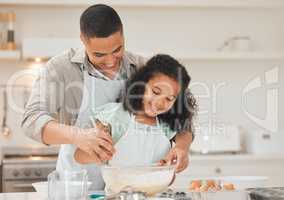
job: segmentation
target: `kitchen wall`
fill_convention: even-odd
[[[158,52],[170,54],[181,57],[189,57],[193,53],[200,52],[200,55],[204,55],[208,52],[216,51],[223,43],[227,39],[233,36],[250,36],[252,40],[252,49],[257,52],[284,52],[284,28],[283,24],[284,16],[283,8],[271,8],[267,9],[261,8],[213,8],[149,7],[127,7],[121,6],[116,8],[123,20],[127,49],[143,55],[151,55]],[[191,86],[193,93],[199,96],[200,114],[197,122],[202,125],[214,123],[220,124],[227,123],[239,124],[248,131],[265,128],[273,132],[281,131],[284,127],[283,105],[284,91],[284,72],[281,67],[284,63],[284,59],[265,59],[261,57],[254,59],[243,57],[235,59],[209,59],[205,56],[201,59],[183,59],[193,80]],[[85,6],[72,7],[56,6],[0,6],[0,11],[12,10],[16,13],[17,19],[15,29],[17,43],[20,45],[23,38],[40,37],[73,38],[79,37],[79,17]],[[19,61],[0,61],[0,83],[4,84],[12,74],[20,70],[31,68],[31,63]],[[272,104],[266,105],[267,101],[266,94],[270,89],[277,93],[277,97],[273,105],[278,105],[275,116],[278,121],[278,125],[265,125],[265,118],[270,111]],[[14,127],[19,127],[19,119],[15,120],[14,116],[9,116],[9,126],[15,128],[13,141],[22,142],[22,130]],[[251,81],[259,77],[262,82],[262,85],[246,93],[245,89]],[[276,74],[277,81],[272,84],[265,82],[265,73],[271,72]],[[33,79],[29,78],[22,82],[30,86]],[[25,140],[28,145],[31,140]]]

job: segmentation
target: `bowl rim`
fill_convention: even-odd
[[[102,169],[124,169],[122,170],[129,169],[141,169],[145,170],[150,169],[164,169],[162,170],[166,169],[170,170],[175,169],[175,165],[160,165],[156,164],[144,165],[116,165],[106,164],[101,166]]]

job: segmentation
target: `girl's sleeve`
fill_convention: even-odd
[[[92,115],[90,119],[90,123],[92,124],[92,127],[95,127],[95,121],[97,118],[100,122],[109,124],[111,127],[111,132],[114,143],[116,143],[119,139],[126,131],[128,126],[127,124],[129,123],[128,114],[127,112],[123,110],[122,104],[118,103],[109,103],[105,105],[104,105],[92,110]]]

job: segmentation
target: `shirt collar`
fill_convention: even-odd
[[[87,58],[85,51],[85,49],[81,48],[83,49],[80,49],[74,50],[74,53],[72,57],[71,58],[71,62],[74,63],[80,64],[80,66],[81,70],[85,70],[83,69]]]
[[[84,67],[91,68],[89,69],[88,69],[90,73],[95,73],[99,76],[104,76],[103,74],[93,67],[93,66],[89,61],[84,48],[79,49],[75,50],[74,49],[74,54],[71,59],[71,62],[76,63],[78,63],[82,71],[86,68]],[[120,65],[121,65],[117,75],[115,79],[120,79],[120,78],[124,79],[127,78],[123,76],[127,76],[129,78],[131,74],[131,69],[129,69],[136,65],[135,64],[131,62],[131,60],[127,58],[126,54],[124,54]]]

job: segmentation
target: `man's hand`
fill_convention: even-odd
[[[164,159],[160,161],[160,164],[164,165],[165,164],[176,164],[176,173],[178,173],[182,171],[187,168],[187,167],[189,163],[189,153],[187,149],[184,149],[177,146],[176,146],[172,148]]]
[[[84,129],[78,129],[78,131],[74,132],[73,133],[73,143],[80,149],[87,153],[92,157],[98,157],[97,163],[107,161],[111,159],[115,151],[113,144],[112,138],[110,133],[110,129],[100,124],[96,124],[96,128]]]

